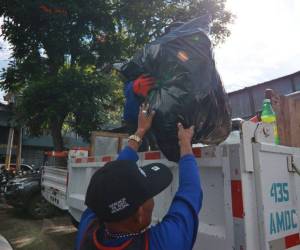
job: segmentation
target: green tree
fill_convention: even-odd
[[[215,43],[221,42],[230,34],[226,25],[232,21],[232,15],[224,9],[225,0],[154,0],[150,1],[142,0],[113,0],[109,1],[99,0],[33,0],[29,1],[15,0],[0,0],[0,15],[3,16],[2,33],[4,37],[11,45],[13,59],[8,69],[3,72],[1,86],[4,90],[19,93],[21,97],[17,105],[18,116],[30,129],[32,133],[38,135],[44,129],[51,131],[56,151],[63,149],[62,137],[61,133],[63,125],[67,122],[68,126],[87,138],[90,130],[101,129],[101,125],[111,118],[111,114],[119,111],[122,100],[120,83],[110,70],[113,63],[125,60],[131,57],[136,50],[163,33],[165,26],[176,20],[184,21],[202,14],[210,14],[212,18],[212,36]]]

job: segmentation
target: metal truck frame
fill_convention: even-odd
[[[203,206],[199,216],[199,223],[198,234],[194,249],[199,250],[211,249],[216,250],[267,250],[300,249],[299,227],[300,221],[299,215],[300,211],[300,149],[290,147],[275,145],[272,126],[260,123],[244,122],[240,131],[234,131],[224,144],[217,146],[194,147],[194,153],[198,162],[204,196]],[[116,159],[117,155],[106,155],[93,157],[71,159],[68,164],[68,179],[66,191],[61,196],[65,195],[65,207],[75,220],[79,221],[82,213],[85,209],[84,200],[89,181],[94,172],[103,166],[109,161]],[[138,165],[142,166],[154,162],[159,162],[169,167],[174,175],[174,179],[170,186],[155,198],[155,207],[153,215],[153,224],[161,221],[167,211],[178,186],[178,168],[177,163],[168,161],[159,150],[141,153]],[[48,180],[46,167],[43,179],[46,186],[43,193],[47,200],[51,202],[51,196],[60,197],[53,193],[49,195],[45,191],[54,188],[59,188],[52,172],[52,185]]]

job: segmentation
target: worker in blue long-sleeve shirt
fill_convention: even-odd
[[[153,197],[167,187],[172,182],[172,175],[169,169],[162,164],[156,163],[139,168],[135,163],[138,159],[137,150],[144,135],[151,126],[154,112],[150,112],[148,106],[142,105],[138,117],[138,128],[135,134],[129,137],[128,145],[119,155],[118,159],[107,164],[93,175],[88,188],[85,202],[88,207],[82,216],[79,226],[76,244],[76,250],[91,250],[95,249],[104,250],[186,250],[192,249],[196,238],[198,226],[198,216],[202,203],[202,193],[197,166],[191,147],[191,141],[193,134],[193,127],[186,129],[178,123],[178,135],[181,153],[181,158],[179,164],[179,188],[172,202],[168,212],[160,223],[149,228],[151,220],[154,203]]]
[[[139,109],[140,105],[146,97],[148,93],[155,85],[155,79],[152,77],[148,75],[144,75],[142,74],[134,80],[132,81],[126,81],[124,85],[124,91],[125,101],[123,117],[124,121],[128,124],[134,124],[136,128],[136,123],[137,125],[138,119]]]
[[[149,75],[144,75],[142,74],[134,80],[125,82],[124,87],[125,104],[124,106],[123,119],[127,129],[127,133],[131,134],[135,133],[137,128],[139,109],[140,105],[145,99],[148,93],[155,85],[155,79]],[[150,131],[148,131],[143,140],[139,148],[140,153],[141,152],[149,150],[149,146],[153,150],[157,150],[156,140],[154,134]]]

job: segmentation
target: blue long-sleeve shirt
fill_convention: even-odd
[[[185,155],[180,159],[179,166],[179,187],[172,202],[168,212],[161,222],[149,229],[149,246],[150,250],[190,250],[193,246],[197,235],[198,223],[198,214],[200,211],[202,204],[202,192],[199,175],[194,155]],[[96,216],[88,207],[82,215],[76,241],[76,250],[79,250],[79,244],[87,227]],[[119,155],[118,160],[132,160],[137,161],[138,157],[137,153],[129,147],[125,147]],[[109,240],[103,243],[108,246],[117,246],[123,243],[124,239],[122,240]]]
[[[125,83],[124,87],[125,103],[124,107],[123,118],[125,121],[130,122],[136,124],[137,122],[139,110],[140,102],[139,98],[137,97],[133,91],[133,82],[131,81],[129,81]]]

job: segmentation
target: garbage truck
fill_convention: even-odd
[[[233,131],[224,143],[217,146],[194,145],[193,150],[197,160],[204,195],[203,200],[203,206],[199,215],[199,223],[198,234],[194,250],[205,250],[209,249],[218,250],[267,250],[300,249],[300,239],[299,235],[300,223],[300,148],[278,145],[274,143],[273,125],[248,121],[242,123],[238,131]],[[68,210],[73,219],[78,222],[86,207],[84,203],[85,195],[91,176],[108,162],[117,158],[116,154],[96,155],[92,157],[79,157],[75,154],[68,159],[68,168],[63,170],[52,167],[44,167],[42,177],[43,195],[48,201],[64,210]],[[157,223],[162,220],[168,209],[178,186],[178,164],[167,160],[159,150],[139,153],[138,165],[142,166],[154,162],[159,162],[169,167],[174,177],[170,186],[155,198],[155,205],[152,224]]]

